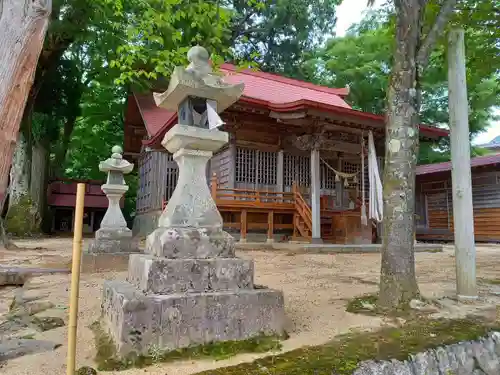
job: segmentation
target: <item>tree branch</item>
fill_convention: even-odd
[[[237,39],[239,37],[242,30],[242,29],[247,21],[255,14],[254,12],[250,12],[246,14],[246,16],[239,22],[238,22],[237,26],[233,29],[232,34],[232,39],[233,41]]]
[[[444,2],[435,21],[426,37],[421,45],[417,55],[417,64],[422,72],[428,64],[429,57],[433,48],[438,37],[443,31],[449,18],[455,7],[458,1],[459,0],[444,0]]]

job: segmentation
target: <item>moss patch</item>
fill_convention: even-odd
[[[425,252],[430,253],[442,253],[443,251],[443,249],[441,248],[435,248],[433,249],[429,249],[425,250]]]
[[[500,279],[480,279],[480,282],[482,282],[486,284],[495,285],[500,285]]]
[[[166,352],[160,350],[155,348],[151,349],[148,355],[131,355],[125,358],[118,358],[115,346],[110,336],[104,332],[99,322],[95,322],[90,327],[95,336],[97,370],[102,371],[124,370],[132,367],[141,368],[157,363],[186,359],[194,360],[192,359],[211,358],[217,360],[222,360],[241,353],[262,353],[281,349],[280,339],[284,338],[262,336],[242,341],[232,341],[213,343]]]
[[[382,316],[395,318],[399,318],[399,317],[412,320],[418,318],[424,317],[435,311],[423,308],[421,309],[412,309],[409,304],[403,304],[399,307],[393,310],[387,310],[381,309],[378,305],[378,298],[377,294],[366,294],[349,299],[346,308],[347,312],[372,316]],[[433,305],[433,302],[421,296],[420,296],[418,300],[428,305]]]
[[[377,315],[377,305],[378,299],[377,295],[373,294],[366,294],[361,296],[353,298],[349,300],[346,307],[346,311],[352,313],[358,313],[368,315]]]
[[[5,222],[5,228],[8,234],[17,237],[26,237],[40,234],[40,227],[41,219],[38,214],[33,202],[30,197],[26,196],[20,197],[19,203],[9,208]]]
[[[39,331],[43,332],[61,327],[65,326],[65,323],[63,319],[59,317],[32,317],[31,322]]]
[[[94,369],[90,367],[85,366],[78,369],[75,373],[75,375],[97,375],[97,371]]]
[[[235,366],[201,372],[196,375],[329,375],[333,374],[342,375],[352,374],[360,362],[371,359],[375,360],[406,359],[410,355],[443,345],[447,345],[461,341],[474,340],[486,335],[490,331],[500,329],[500,326],[491,324],[473,319],[463,319],[461,320],[417,320],[401,328],[386,328],[376,332],[352,334],[340,336],[334,341],[320,346],[302,348],[282,354],[263,358],[256,361]]]

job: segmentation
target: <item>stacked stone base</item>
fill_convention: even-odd
[[[284,331],[284,301],[282,292],[264,288],[255,288],[253,280],[254,272],[253,261],[234,258],[234,242],[231,236],[221,230],[174,228],[159,228],[147,238],[146,253],[130,255],[127,281],[109,281],[105,283],[102,308],[104,324],[114,341],[119,355],[125,356],[131,353],[146,354],[153,348],[164,351],[228,340],[243,340],[262,335],[282,335]]]
[[[104,286],[103,318],[109,332],[113,338],[119,355],[125,356],[133,352],[147,354],[152,347],[167,351],[192,346],[231,340],[242,340],[263,335],[283,334],[284,313],[282,292],[268,289],[251,289],[235,291],[207,292],[183,294],[181,293],[165,295],[147,295],[141,292],[130,283],[117,281],[107,281]]]
[[[131,230],[127,228],[123,228],[122,230],[116,230],[100,229],[96,232],[94,240],[89,245],[88,252],[97,254],[104,253],[108,254],[115,253],[135,253],[139,251],[137,242],[133,240]]]

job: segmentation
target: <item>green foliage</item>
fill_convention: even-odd
[[[34,105],[34,110],[31,127],[33,136],[35,142],[43,142],[48,145],[52,144],[57,147],[61,145],[57,143],[61,138],[61,132],[65,123],[77,117],[80,113],[80,101],[83,89],[83,85],[80,81],[81,75],[74,61],[62,58],[58,61],[56,65],[47,71]]]
[[[126,3],[123,10],[115,12],[111,25],[113,34],[122,35],[122,40],[115,45],[116,51],[107,62],[109,68],[119,70],[119,76],[114,82],[118,84],[133,82],[142,83],[162,77],[168,77],[175,66],[185,64],[187,51],[192,45],[201,44],[215,55],[222,54],[227,54],[227,49],[222,40],[229,24],[230,14],[227,10],[218,6],[215,2],[175,0],[166,1],[162,0],[151,0],[149,1],[131,1]]]
[[[92,82],[90,90],[86,90],[82,98],[81,109],[81,115],[76,121],[64,167],[66,178],[102,180],[106,177],[98,168],[99,163],[111,156],[111,147],[123,144],[123,123],[122,112],[126,91],[118,86],[104,86]]]
[[[362,22],[352,27],[345,37],[331,39],[323,50],[309,64],[316,67],[316,80],[333,87],[343,87],[349,84],[350,90],[349,100],[354,108],[383,115],[385,108],[385,99],[392,62],[394,33],[394,19],[391,8],[387,7],[368,14]],[[493,109],[500,105],[499,62],[498,44],[500,40],[500,33],[484,27],[473,19],[481,16],[484,22],[493,22],[491,14],[478,10],[479,14],[461,8],[453,23],[466,26],[467,54],[467,80],[469,95],[471,137],[479,133],[495,120]],[[431,55],[429,64],[420,80],[422,97],[421,122],[439,125],[448,125],[447,66],[446,32],[438,39],[436,47]],[[420,162],[433,162],[449,160],[449,149],[448,140],[444,138],[439,145],[422,145],[420,152]],[[428,8],[426,28],[435,18],[435,14],[439,8],[432,1]],[[481,0],[478,7],[487,7],[488,0]],[[485,51],[490,51],[492,55],[485,55]]]
[[[477,319],[464,319],[462,320],[417,320],[401,328],[386,328],[372,333],[356,333],[339,336],[336,340],[320,346],[306,347],[278,355],[270,356],[252,362],[229,367],[201,372],[196,375],[260,375],[264,373],[270,375],[327,375],[331,374],[346,375],[352,374],[360,362],[367,360],[407,359],[410,355],[443,345],[448,345],[462,341],[475,340],[498,328],[496,324],[485,323]]]
[[[276,351],[281,349],[281,344],[278,337],[266,336],[262,336],[240,341],[231,341],[212,343],[205,345],[196,346],[165,352],[158,348],[151,348],[148,355],[140,355],[132,354],[125,358],[118,358],[114,344],[110,336],[103,331],[99,321],[93,323],[90,327],[95,335],[96,351],[96,360],[99,371],[104,371],[123,370],[134,367],[141,368],[157,363],[186,359],[192,360],[196,359],[211,358],[217,360],[225,359],[241,353],[262,353],[270,351]]]
[[[303,64],[314,49],[321,45],[327,35],[332,32],[335,25],[335,8],[342,0],[280,0],[276,1],[266,0],[227,0],[221,3],[226,7],[232,10],[229,44],[233,46],[234,55],[238,58],[247,61],[256,61],[262,70],[279,73],[292,77],[303,79],[311,79],[310,72]]]

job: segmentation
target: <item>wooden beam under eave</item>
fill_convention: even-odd
[[[337,123],[344,123],[349,124],[352,126],[356,126],[356,125],[360,128],[364,128],[368,127],[373,128],[385,129],[385,121],[377,119],[366,118],[358,117],[355,115],[350,115],[338,114],[324,111],[317,109],[311,109],[307,111],[309,116],[324,120],[328,122]]]
[[[286,120],[291,119],[302,119],[306,117],[307,116],[307,112],[303,111],[300,112],[282,113],[272,111],[269,113],[269,117],[276,119]]]

